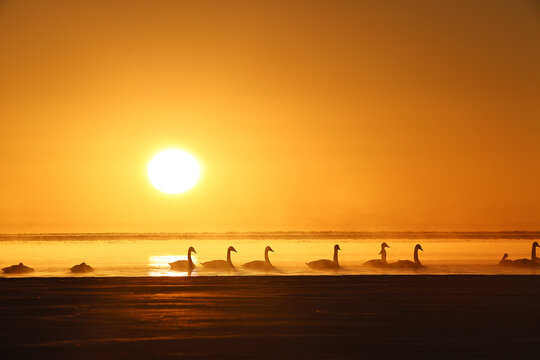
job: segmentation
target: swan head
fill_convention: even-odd
[[[188,252],[188,253],[192,252],[196,254],[197,254],[197,253],[193,247],[189,247]]]
[[[415,246],[415,250],[416,249],[423,251],[423,249],[420,244],[418,244]]]
[[[270,250],[270,252],[274,252],[274,251],[270,246],[266,246],[265,251],[265,252],[269,252]]]
[[[385,242],[384,241],[381,245],[381,249],[388,248],[390,248],[390,246]]]
[[[230,246],[228,249],[228,252],[233,252],[237,253],[237,252],[234,247]]]
[[[533,247],[540,247],[540,244],[539,246],[538,242],[535,241],[533,244]]]
[[[502,260],[506,260],[504,259],[508,258],[509,254],[508,256],[508,253],[504,253]]]
[[[340,246],[338,245],[340,244],[336,244],[334,247],[334,250],[341,250]]]

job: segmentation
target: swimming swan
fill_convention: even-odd
[[[231,252],[237,252],[234,247],[230,246],[227,250],[227,260],[214,260],[206,262],[201,263],[204,267],[208,269],[223,270],[234,270],[235,268],[231,261]]]
[[[306,263],[310,268],[317,270],[336,270],[340,269],[340,266],[338,260],[338,250],[341,250],[339,245],[337,243],[334,247],[334,251],[333,260],[323,259]]]
[[[507,259],[509,255],[507,254],[509,253],[505,253],[502,258],[499,262],[498,266],[511,266],[513,265],[513,261],[509,259]]]
[[[512,261],[512,266],[527,267],[540,267],[540,260],[536,255],[536,247],[540,247],[540,245],[535,241],[532,245],[531,255],[531,259],[527,259],[525,258]]]
[[[423,250],[420,244],[417,244],[414,249],[414,262],[409,260],[399,260],[396,262],[389,264],[388,266],[392,268],[405,269],[416,269],[424,267],[421,263],[418,257],[418,250],[424,251]]]
[[[188,260],[180,260],[170,263],[169,264],[171,268],[171,270],[177,271],[190,272],[196,267],[192,260],[191,255],[192,252],[196,254],[196,252],[194,248],[193,247],[189,247],[188,252]]]
[[[35,270],[31,268],[24,265],[22,264],[24,263],[20,263],[17,265],[13,265],[2,269],[4,273],[9,274],[21,274],[34,272]]]
[[[275,267],[271,264],[268,256],[268,252],[270,251],[274,252],[272,248],[270,246],[266,246],[265,250],[264,261],[259,260],[253,261],[247,263],[242,265],[242,267],[249,270],[262,271],[268,271],[275,270]]]
[[[90,266],[85,263],[85,262],[81,262],[83,263],[74,266],[69,270],[73,273],[85,273],[92,272],[95,270]]]
[[[381,245],[381,250],[379,254],[381,255],[381,259],[376,259],[370,260],[364,263],[365,266],[380,267],[384,267],[388,265],[386,259],[386,252],[385,248],[391,248],[385,243],[387,242],[383,242]]]

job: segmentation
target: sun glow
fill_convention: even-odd
[[[185,192],[195,186],[200,175],[200,166],[196,159],[189,153],[175,149],[171,149],[160,152],[150,162],[147,169],[148,176],[153,186],[164,193],[173,194],[177,194]]]

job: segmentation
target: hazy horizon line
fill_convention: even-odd
[[[98,237],[117,239],[128,236],[138,239],[158,238],[162,239],[185,238],[205,238],[212,239],[248,237],[253,238],[284,238],[296,239],[305,237],[326,239],[339,238],[362,239],[393,238],[423,238],[432,239],[436,238],[477,239],[540,239],[540,230],[482,231],[445,231],[441,230],[421,231],[389,231],[385,230],[377,231],[337,231],[333,230],[323,231],[285,231],[235,231],[213,232],[62,232],[40,233],[0,233],[0,239],[13,238],[41,239],[43,238],[58,237],[62,238],[71,237],[81,240],[88,238],[92,239]]]

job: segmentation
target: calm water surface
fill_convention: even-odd
[[[228,239],[226,234],[217,238],[210,236],[153,236],[149,234],[143,238],[118,235],[113,237],[91,233],[85,236],[53,235],[41,236],[1,235],[0,240],[0,268],[21,262],[35,269],[34,273],[22,276],[54,277],[73,276],[67,269],[84,261],[96,269],[90,276],[184,276],[188,274],[170,271],[167,263],[186,258],[188,246],[194,246],[198,254],[194,255],[195,263],[218,259],[225,259],[227,247],[233,245],[239,253],[232,253],[232,262],[238,269],[233,275],[254,275],[240,268],[242,264],[250,261],[264,259],[264,246],[269,245],[276,251],[270,254],[271,262],[285,275],[316,275],[321,273],[313,271],[304,264],[315,259],[332,259],[334,243],[340,244],[339,260],[343,268],[338,274],[391,274],[412,273],[393,270],[372,269],[362,265],[365,261],[379,257],[380,243],[385,240],[389,245],[387,262],[413,258],[413,250],[416,243],[420,243],[424,250],[419,256],[426,268],[418,272],[424,274],[536,274],[533,269],[507,269],[496,266],[503,254],[508,251],[511,259],[530,258],[532,239],[388,239],[325,238],[319,234],[311,239],[308,233],[305,238],[269,235],[255,238],[232,236]],[[209,272],[200,266],[190,275],[194,276],[211,275],[230,275],[229,273]]]

